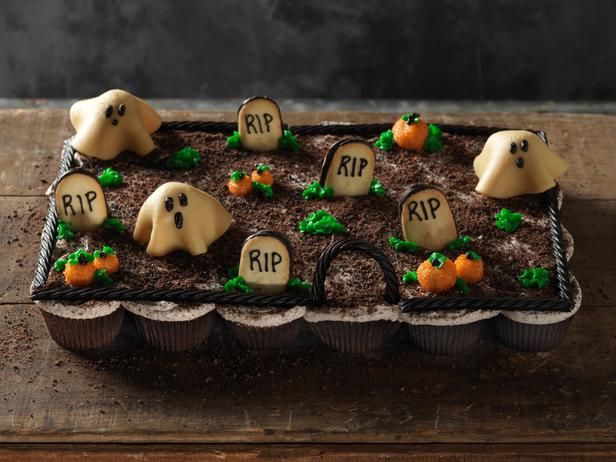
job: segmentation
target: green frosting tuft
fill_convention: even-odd
[[[406,113],[401,116],[401,119],[409,124],[415,123],[419,122],[421,117],[420,114],[416,113]]]
[[[244,278],[240,276],[237,276],[230,279],[225,283],[224,288],[224,292],[239,292],[247,294],[253,293],[253,290],[247,284]]]
[[[455,286],[459,291],[461,294],[466,296],[470,294],[470,289],[467,283],[462,278],[458,277],[456,279]]]
[[[529,268],[522,271],[518,278],[524,288],[536,288],[540,289],[546,287],[550,282],[550,271],[546,269],[539,267],[535,267],[533,268]]]
[[[440,127],[434,124],[428,124],[428,136],[424,145],[424,149],[428,152],[437,152],[441,150],[443,146],[442,139],[442,131]]]
[[[298,277],[293,277],[288,280],[287,287],[288,290],[294,292],[303,292],[310,291],[313,285],[309,282],[304,281]]]
[[[501,211],[495,214],[494,217],[496,221],[495,226],[499,229],[506,232],[511,233],[517,230],[523,220],[523,215],[518,212],[512,212],[506,208],[502,208]]]
[[[477,252],[473,251],[467,251],[466,253],[465,251],[465,256],[469,259],[474,261],[481,260],[482,258]]]
[[[324,187],[318,182],[312,182],[302,193],[303,198],[307,200],[314,199],[323,199],[333,197],[334,192],[331,187]]]
[[[383,184],[374,178],[373,177],[371,181],[369,193],[376,196],[381,197],[385,196],[387,191]]]
[[[230,179],[235,182],[242,180],[243,178],[247,176],[245,172],[239,171],[233,171],[230,176]]]
[[[388,240],[389,245],[397,252],[401,252],[412,253],[418,249],[418,245],[412,241],[408,241],[391,236]]]
[[[429,262],[436,268],[441,268],[444,264],[447,259],[447,257],[446,256],[442,254],[437,252],[433,252],[430,256],[429,258]]]
[[[94,255],[95,258],[99,258],[108,256],[113,255],[115,255],[115,251],[112,247],[104,245],[102,249],[103,250],[95,250]]]
[[[258,174],[262,174],[263,172],[271,170],[270,165],[260,164],[256,167],[256,170]]]
[[[121,185],[123,181],[123,177],[118,171],[111,168],[105,168],[98,177],[100,184],[104,187],[117,187]]]
[[[78,250],[68,255],[67,264],[72,265],[92,263],[94,259],[94,256],[83,249],[78,249]]]
[[[232,279],[233,278],[237,277],[239,274],[239,265],[235,265],[228,270],[228,277]]]
[[[103,223],[103,228],[120,233],[124,233],[126,230],[126,228],[119,218],[115,217],[108,217]]]
[[[241,141],[240,136],[238,131],[233,131],[233,134],[227,138],[226,143],[227,146],[234,149],[237,149],[241,147]]]
[[[448,250],[463,250],[468,248],[472,243],[472,238],[468,236],[460,236],[446,246]]]
[[[305,233],[313,235],[327,235],[337,233],[346,233],[345,227],[333,216],[328,212],[324,210],[319,210],[311,214],[298,224],[298,228],[301,233]]]
[[[59,219],[57,225],[56,231],[57,231],[57,239],[71,240],[75,237],[75,233],[72,228],[71,224],[65,222]]]
[[[189,170],[197,166],[201,161],[201,157],[198,151],[191,147],[185,147],[180,150],[175,152],[167,161],[167,167],[171,169],[180,170]]]
[[[252,182],[253,189],[257,191],[262,194],[262,196],[266,199],[271,199],[275,196],[274,195],[273,189],[271,185],[269,185],[257,182]]]
[[[54,262],[54,270],[57,272],[63,272],[67,263],[67,260],[63,258],[60,258]]]
[[[301,145],[294,134],[289,130],[284,130],[283,134],[278,141],[280,149],[296,152],[300,150]]]
[[[407,284],[416,283],[418,282],[417,272],[415,271],[408,271],[403,275],[402,279],[403,283]]]
[[[113,284],[113,280],[111,278],[108,274],[106,270],[102,269],[98,270],[96,270],[94,276],[94,281],[96,284],[103,285],[109,285]]]
[[[389,130],[385,131],[380,134],[378,139],[375,141],[374,146],[384,151],[391,151],[395,144],[393,132],[390,128]]]

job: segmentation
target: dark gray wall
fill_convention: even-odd
[[[234,97],[266,93],[278,98],[297,97],[447,99],[616,99],[616,2],[596,0],[585,1],[545,0],[522,1],[504,0],[340,0],[297,1],[287,0],[168,1],[74,0],[38,1],[32,0],[2,0],[0,7],[0,97],[85,97],[112,87],[124,87],[144,97]]]

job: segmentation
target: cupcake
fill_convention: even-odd
[[[582,291],[576,278],[572,277],[571,282],[572,310],[567,312],[545,311],[504,311],[494,320],[493,327],[499,342],[517,350],[529,352],[539,352],[552,350],[559,346],[564,339],[572,319],[580,308],[582,299]]]
[[[124,318],[124,311],[121,307],[120,302],[113,301],[107,302],[89,301],[82,304],[75,304],[69,305],[58,302],[36,302],[43,316],[50,335],[56,343],[67,349],[82,350],[98,349],[110,344],[120,332]]]
[[[408,325],[411,343],[419,350],[428,353],[439,355],[453,355],[462,353],[470,349],[477,344],[480,339],[483,322],[498,315],[498,311],[480,310],[460,310],[456,311],[435,311],[411,313],[403,313],[400,317],[401,321]]]
[[[384,344],[400,327],[399,319],[399,307],[395,305],[380,305],[373,307],[360,306],[356,307],[332,307],[328,306],[308,308],[304,317],[311,329],[323,343],[336,350],[343,353],[364,353],[379,350]]]
[[[210,334],[216,318],[215,308],[214,304],[187,304],[179,305],[169,302],[146,303],[122,302],[123,307],[132,314],[136,322],[137,328],[144,341],[149,345],[157,349],[165,351],[183,351],[198,347],[204,343]]]
[[[305,307],[299,306],[288,309],[270,308],[261,309],[247,306],[219,306],[217,311],[240,344],[247,348],[258,350],[278,349],[290,345],[300,332],[303,321],[302,319],[306,311]]]

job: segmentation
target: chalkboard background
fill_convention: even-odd
[[[358,98],[580,100],[616,99],[616,2],[596,0],[575,2],[560,0],[515,1],[511,0],[340,0],[297,1],[287,0],[165,1],[79,0],[2,0],[0,7],[0,98],[70,98],[90,96],[112,87],[122,87],[144,97],[229,98],[265,93],[278,98]]]

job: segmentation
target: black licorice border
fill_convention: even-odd
[[[529,311],[572,311],[572,306],[569,273],[559,216],[557,187],[544,193],[556,271],[555,280],[559,296],[555,298],[465,297],[416,297],[400,300],[398,278],[390,261],[382,251],[368,243],[357,239],[343,239],[332,244],[323,252],[317,264],[310,296],[292,294],[266,295],[228,293],[220,291],[216,292],[200,289],[143,289],[106,287],[96,288],[43,288],[53,263],[53,253],[56,243],[56,230],[57,219],[53,194],[49,199],[49,208],[41,238],[41,245],[31,289],[33,300],[49,300],[84,301],[91,300],[164,301],[187,303],[211,303],[265,307],[289,308],[300,305],[317,305],[325,302],[324,288],[328,267],[340,252],[358,252],[376,260],[383,272],[386,283],[385,300],[390,303],[400,303],[402,312],[443,311],[469,309]],[[295,135],[316,135],[375,136],[390,128],[391,124],[323,124],[294,126],[292,130]],[[162,122],[161,131],[176,130],[231,134],[237,127],[236,123],[199,121]],[[505,128],[451,125],[442,124],[443,131],[451,134],[488,136]],[[74,165],[74,151],[68,139],[64,143],[57,179]],[[534,132],[547,142],[546,133],[539,131]]]

